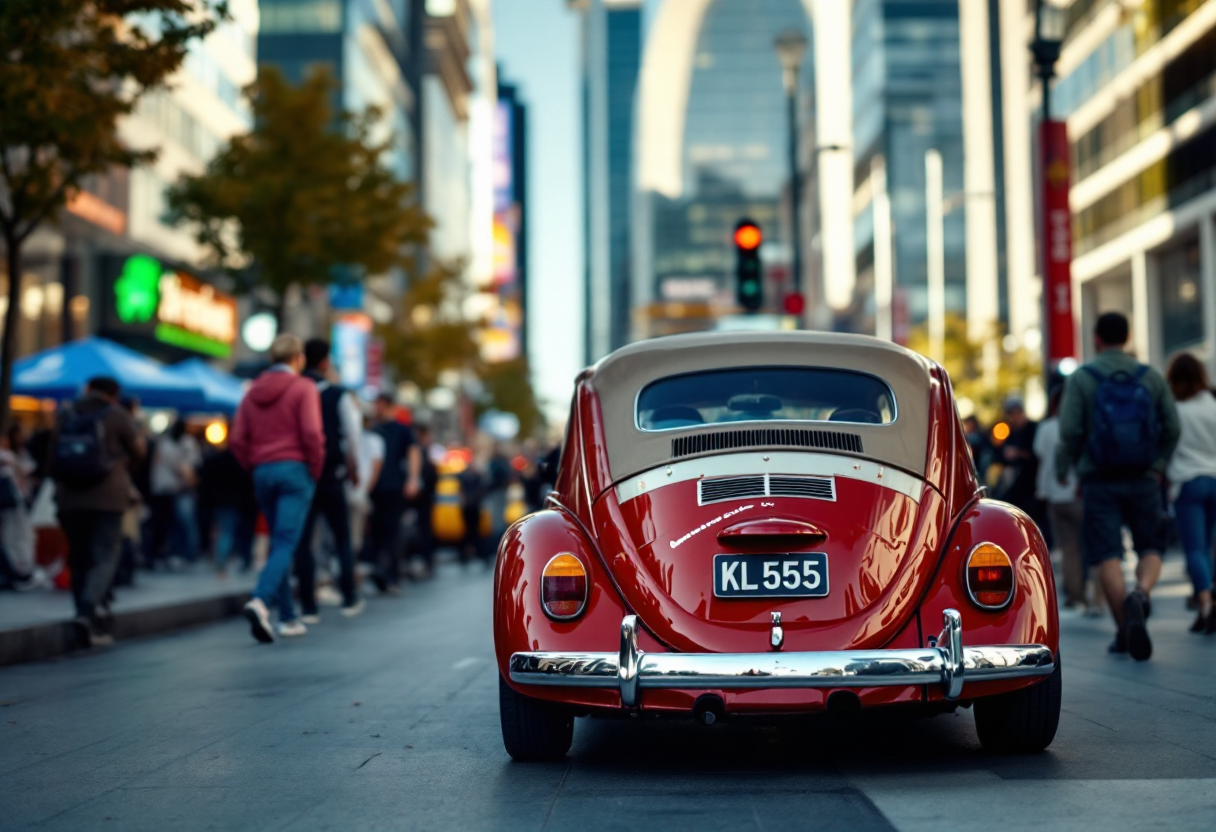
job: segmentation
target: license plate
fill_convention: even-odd
[[[794,554],[719,554],[714,556],[714,595],[721,598],[785,597],[825,597],[829,590],[827,557],[825,553],[798,553]]]

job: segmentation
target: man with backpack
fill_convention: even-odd
[[[119,383],[111,377],[96,377],[88,381],[83,397],[62,412],[50,443],[50,471],[57,484],[56,495],[59,520],[68,542],[68,560],[76,612],[74,622],[84,643],[90,646],[113,643],[103,605],[118,566],[121,551],[123,514],[136,498],[130,472],[147,453],[143,437],[133,417],[118,405]]]
[[[1094,332],[1095,357],[1069,378],[1059,414],[1060,445],[1056,457],[1056,479],[1064,483],[1073,465],[1081,482],[1083,506],[1082,541],[1087,563],[1100,568],[1100,579],[1118,629],[1110,653],[1127,652],[1139,662],[1151,657],[1152,647],[1145,621],[1151,611],[1150,593],[1160,575],[1163,540],[1161,486],[1163,473],[1181,435],[1175,402],[1163,377],[1124,351],[1129,335],[1128,319],[1120,313],[1110,312],[1099,315]],[[1127,593],[1121,566],[1123,555],[1122,526],[1128,526],[1138,558],[1136,589]]]
[[[349,512],[345,487],[347,481],[358,484],[358,461],[362,430],[362,417],[350,391],[329,381],[330,361],[330,343],[324,339],[314,338],[304,343],[305,367],[302,375],[316,383],[320,398],[325,447],[325,460],[295,556],[296,573],[304,624],[320,623],[316,596],[315,561],[313,554],[313,533],[318,515],[323,516],[331,531],[340,571],[339,583],[343,599],[342,614],[349,618],[361,613],[365,606],[356,593]]]

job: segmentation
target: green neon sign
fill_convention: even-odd
[[[166,323],[159,323],[156,328],[154,336],[158,341],[208,355],[221,358],[229,357],[233,351],[231,345],[222,342]]]
[[[124,262],[122,271],[114,286],[116,309],[119,319],[124,323],[130,324],[150,322],[155,318],[159,301],[159,284],[163,266],[155,259],[143,254],[130,257]]]
[[[229,308],[235,325],[235,303],[188,274],[167,269],[156,259],[143,253],[126,258],[113,287],[116,315],[123,324],[134,326],[145,324],[155,325],[152,336],[160,342],[215,357],[229,357],[233,351],[231,342],[214,336],[215,326],[208,328],[207,323],[215,321],[214,306],[217,302]]]

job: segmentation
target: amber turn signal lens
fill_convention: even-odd
[[[567,552],[555,556],[547,563],[542,573],[541,588],[542,605],[549,616],[556,619],[570,619],[582,613],[587,599],[587,576],[585,567],[577,557]]]
[[[1002,548],[992,543],[981,543],[974,548],[969,556],[966,571],[967,587],[973,601],[979,606],[986,609],[1000,609],[1007,605],[1013,596],[1014,580],[1012,561]]]

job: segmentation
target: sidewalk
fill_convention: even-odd
[[[115,589],[114,632],[116,640],[167,632],[239,614],[255,582],[256,574],[235,574],[224,580],[218,578],[209,564],[203,562],[171,573],[139,571],[136,576],[136,586]],[[34,590],[26,593],[5,592],[0,597],[0,666],[49,658],[79,649],[76,632],[70,622],[73,614],[71,596],[67,591]]]

